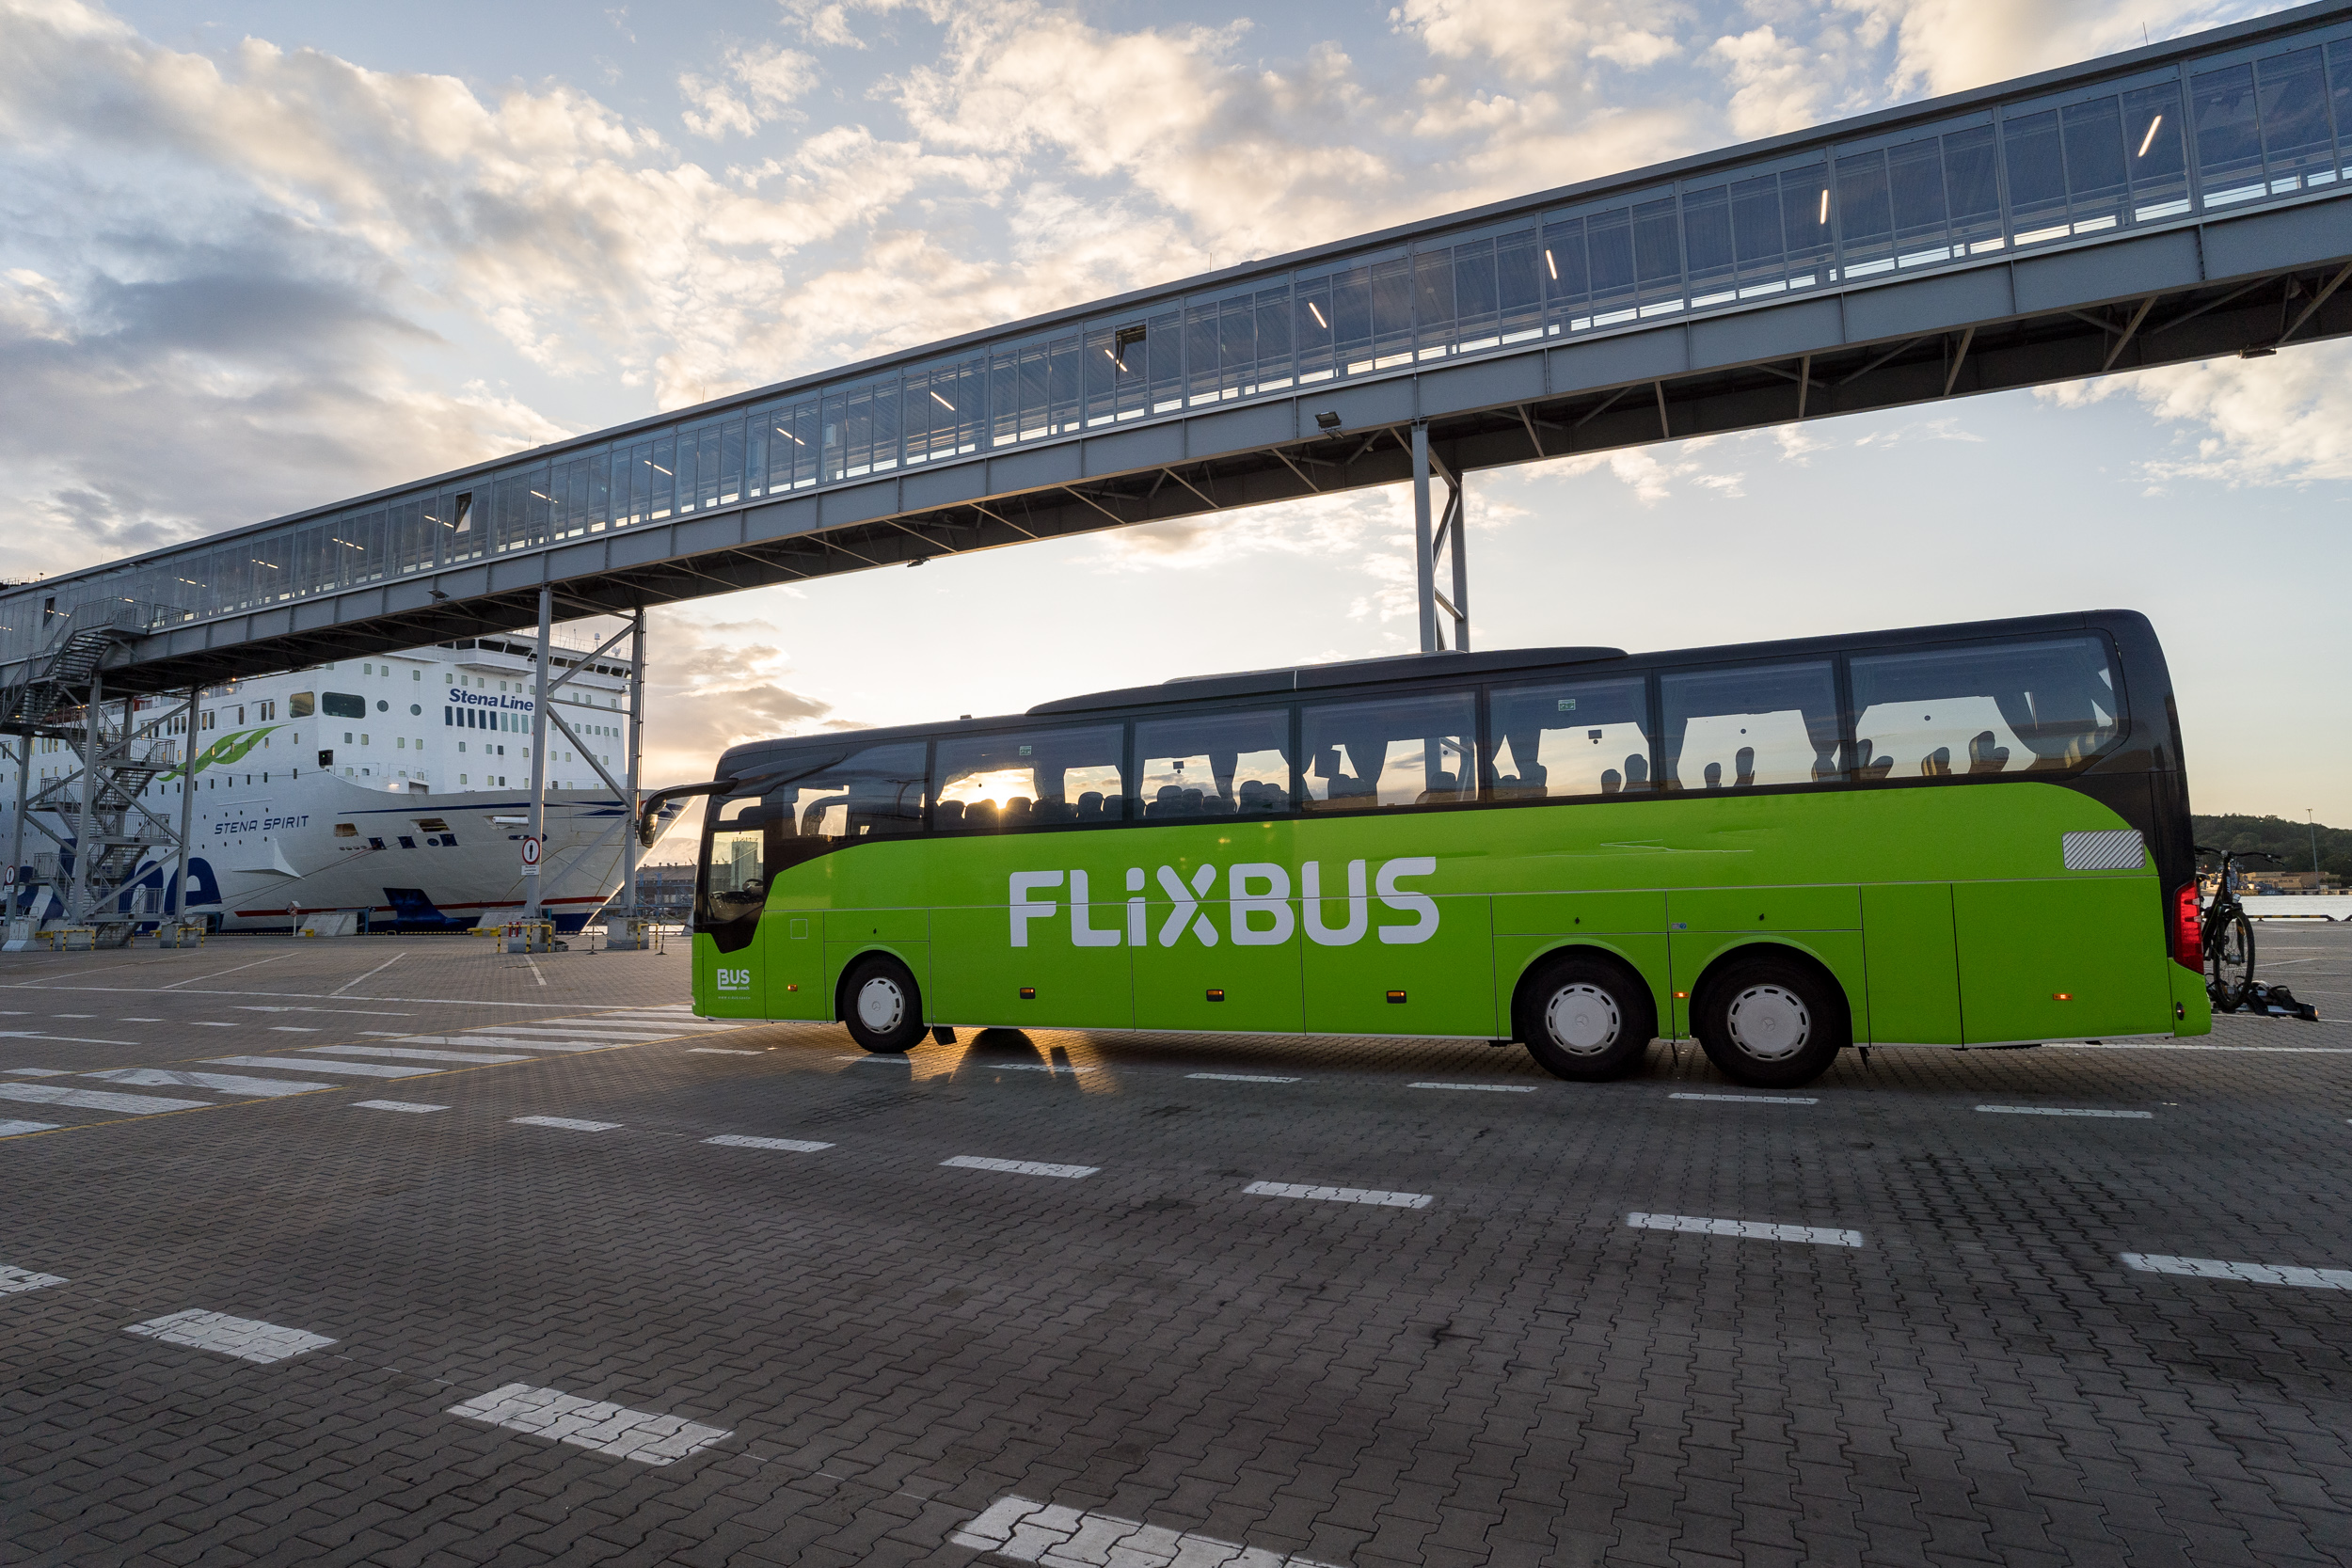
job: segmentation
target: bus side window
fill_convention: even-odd
[[[1261,815],[1289,811],[1292,796],[1289,709],[1283,708],[1138,721],[1135,734],[1139,772],[1129,815],[1153,820],[1216,816]]]
[[[1033,826],[1103,823],[1121,819],[1125,790],[1122,771],[1123,728],[1113,724],[942,738],[936,750],[934,826],[940,832],[980,832]]]
[[[1307,705],[1304,710],[1305,809],[1325,812],[1453,802],[1475,799],[1478,784],[1474,697],[1468,691],[1403,694],[1384,701]]]
[[[1634,677],[1496,689],[1491,696],[1494,796],[1501,800],[1647,793],[1650,750],[1645,681]]]
[[[2120,706],[2103,641],[2086,637],[1968,645],[1915,653],[1853,656],[1850,663],[1857,719],[1857,764],[1865,777],[1920,778],[2070,768],[2112,746],[2121,735]]]
[[[833,848],[870,839],[920,832],[926,800],[925,746],[917,740],[866,748],[814,773],[773,789],[767,798],[776,808],[777,839],[771,874]]]
[[[1666,790],[1839,782],[1845,777],[1839,759],[1839,714],[1831,663],[1820,661],[1672,673],[1662,675],[1663,764],[1658,786]]]

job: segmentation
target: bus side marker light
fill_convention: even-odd
[[[1673,992],[1673,997],[1677,1000],[1683,1000],[1688,999],[1690,992],[1682,990],[1677,990]]]
[[[2074,999],[2072,993],[2062,992],[2053,993],[2053,1001],[2067,1002]]]
[[[1021,1000],[1034,1000],[1036,996],[1036,990],[1032,987],[1021,987],[1018,993]]]
[[[1407,992],[1404,990],[1390,990],[1385,993],[1387,1003],[1393,1005],[1405,1004],[1407,1000]]]
[[[1213,1003],[1221,1003],[1225,1000],[1226,994],[1224,989],[1208,989],[1205,993],[1207,1001]]]
[[[788,992],[797,991],[799,988],[796,983],[787,983],[785,989]]]

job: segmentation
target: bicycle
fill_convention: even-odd
[[[2212,847],[2195,846],[2196,852],[2221,857],[2220,877],[2211,902],[2205,907],[2201,923],[2201,940],[2208,994],[2216,1013],[2244,1011],[2317,1021],[2316,1007],[2295,999],[2287,987],[2262,984],[2254,979],[2256,948],[2253,930],[2239,897],[2238,863],[2254,859],[2276,861],[2277,857],[2259,851],[2224,851]]]

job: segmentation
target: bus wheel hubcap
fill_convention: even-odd
[[[1728,1025],[1733,1040],[1745,1055],[1772,1062],[1792,1055],[1804,1047],[1810,1036],[1810,1014],[1802,1000],[1790,990],[1776,985],[1760,985],[1744,990],[1732,1001],[1728,1013]]]
[[[856,1003],[859,1019],[866,1027],[879,1033],[886,1033],[898,1026],[903,1012],[903,997],[896,984],[888,979],[877,978],[866,981],[860,989]]]
[[[1614,1000],[1604,990],[1589,984],[1574,984],[1554,991],[1546,1007],[1547,1027],[1555,1045],[1574,1054],[1592,1054],[1606,1050],[1617,1040],[1622,1019]]]

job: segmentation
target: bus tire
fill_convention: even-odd
[[[842,992],[842,1016],[854,1041],[869,1053],[902,1053],[927,1036],[919,987],[902,963],[887,956],[876,955],[857,962],[845,981]]]
[[[1842,988],[1823,970],[1792,955],[1766,953],[1751,957],[1733,957],[1707,976],[1692,1007],[1692,1029],[1708,1057],[1727,1078],[1751,1088],[1791,1088],[1811,1082],[1828,1069],[1840,1050],[1851,1043],[1851,1015]]]
[[[1514,1029],[1537,1064],[1555,1076],[1568,1081],[1597,1082],[1619,1076],[1640,1061],[1656,1032],[1656,1007],[1648,988],[1629,967],[1606,956],[1589,951],[1563,953],[1539,965],[1520,985],[1514,1000]]]

